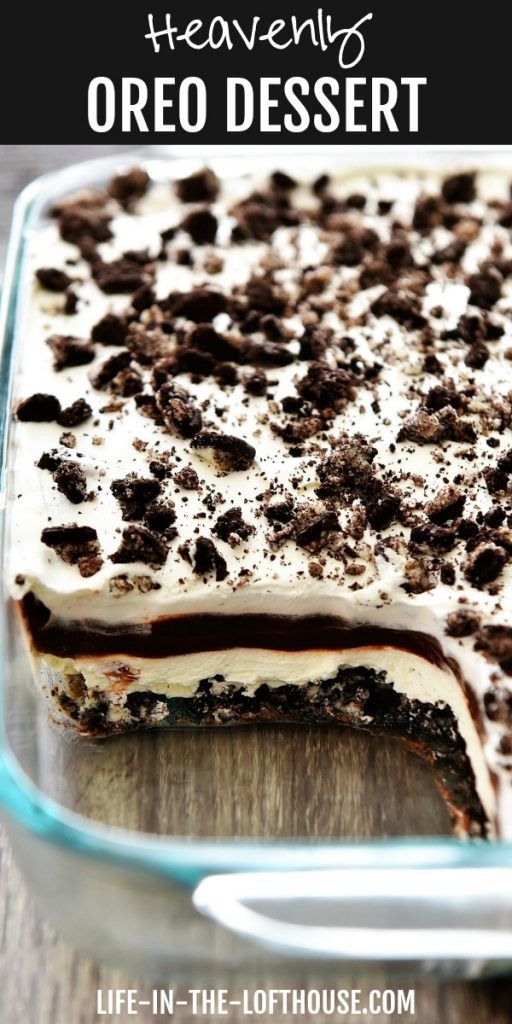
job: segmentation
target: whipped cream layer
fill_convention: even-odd
[[[97,244],[97,255],[107,263],[130,251],[148,249],[157,301],[138,315],[137,327],[159,331],[165,321],[170,352],[195,323],[161,310],[168,296],[204,287],[229,298],[227,308],[211,319],[218,336],[266,344],[275,326],[262,326],[263,309],[248,332],[232,308],[247,301],[246,284],[263,277],[281,296],[277,344],[291,355],[285,366],[267,353],[236,365],[236,382],[186,371],[171,378],[187,389],[202,417],[202,429],[243,439],[256,450],[251,465],[241,470],[219,469],[209,449],[140,413],[135,398],[95,387],[91,380],[120,347],[96,343],[92,362],[55,371],[48,335],[70,335],[87,340],[106,313],[123,317],[131,307],[131,294],[105,293],[91,274],[90,260],[51,223],[28,240],[18,337],[16,394],[20,400],[40,392],[57,396],[63,408],[84,397],[93,416],[72,430],[74,448],[55,422],[15,423],[9,579],[16,600],[31,592],[59,619],[141,624],[163,617],[209,613],[233,614],[334,615],[349,621],[423,632],[437,639],[447,659],[454,659],[481,709],[487,766],[507,781],[511,760],[503,715],[487,716],[490,694],[511,692],[504,659],[478,639],[482,628],[510,623],[512,572],[505,535],[481,541],[502,549],[500,569],[490,581],[468,568],[467,537],[455,528],[455,538],[426,534],[410,547],[413,529],[437,522],[424,512],[450,486],[465,499],[454,520],[437,517],[442,530],[463,518],[482,527],[482,518],[498,507],[511,514],[507,478],[495,491],[484,476],[512,446],[510,411],[512,331],[511,233],[507,221],[511,175],[493,171],[476,174],[476,195],[444,202],[455,216],[425,214],[427,229],[414,213],[425,196],[439,197],[447,172],[370,171],[347,175],[332,170],[326,192],[307,180],[284,192],[298,223],[279,223],[267,239],[231,237],[243,200],[253,191],[268,193],[268,181],[243,177],[223,182],[208,206],[217,223],[214,242],[195,244],[183,222],[188,212],[205,204],[180,202],[171,184],[155,184],[127,211],[109,199],[111,239]],[[128,524],[110,485],[131,473],[151,478],[150,464],[163,460],[169,471],[161,483],[160,501],[174,502],[173,536],[162,565],[113,562]],[[365,498],[349,487],[345,499],[318,496],[327,480],[321,468],[346,440],[372,448],[371,463],[380,487],[398,496],[401,512],[380,526],[370,523]],[[255,685],[261,674],[291,682],[320,678],[341,660],[337,652],[281,653],[250,652],[258,666],[243,685]],[[44,528],[74,523],[95,529],[103,564],[87,578],[40,540]],[[319,328],[329,339],[319,362],[353,375],[345,397],[330,408],[315,403],[315,389],[301,387],[315,358],[304,358],[304,338]],[[199,674],[234,656],[227,679],[244,680],[243,656],[232,652],[187,657],[142,670],[148,685],[193,687]],[[476,750],[476,734],[454,676],[414,660],[419,700],[446,700],[454,707],[469,747]],[[406,425],[439,386],[452,393],[428,409],[428,418],[450,405],[457,420],[474,427],[473,435],[453,428],[432,443]],[[88,499],[74,506],[38,462],[49,451],[56,460],[78,462],[87,479]],[[42,266],[64,269],[79,300],[74,314],[63,313],[63,298],[40,286],[34,275]],[[272,508],[289,504],[305,522],[329,509],[337,522],[304,542]],[[485,359],[466,359],[471,344],[458,335],[462,317],[492,317],[492,330],[484,332]],[[500,278],[498,294],[486,307],[476,302],[470,279],[489,264]],[[197,537],[211,539],[225,568],[197,569]],[[219,535],[217,519],[232,508],[240,508],[247,535]],[[411,311],[393,315],[377,302],[389,292],[410,299]],[[474,614],[479,630],[461,636],[452,618],[461,612]],[[298,418],[322,421],[294,434],[298,393],[310,406]],[[266,376],[266,393],[258,396],[246,384],[255,366]],[[197,473],[198,489],[184,489],[175,479],[186,466]],[[155,367],[132,361],[147,391]],[[412,659],[402,652],[393,652],[394,673]],[[481,764],[476,769],[484,803],[490,804]],[[380,666],[392,654],[364,652]],[[394,685],[410,687],[410,670],[406,669]],[[327,193],[332,211],[317,217]],[[390,278],[374,263],[393,268]],[[504,800],[510,784],[505,780],[499,799]],[[162,231],[168,235],[162,260]],[[505,516],[497,529],[509,530]]]

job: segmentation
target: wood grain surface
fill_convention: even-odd
[[[252,731],[234,730],[228,736],[177,734],[170,762],[169,736],[134,736],[135,773],[128,779],[109,777],[109,783],[116,786],[119,825],[143,821],[147,827],[162,829],[161,809],[156,805],[150,822],[148,809],[138,806],[138,787],[133,787],[133,778],[157,765],[164,785],[173,796],[171,817],[163,825],[188,834],[289,835],[328,836],[344,834],[375,835],[404,831],[434,834],[448,830],[447,814],[427,768],[395,744],[337,729],[321,728],[309,731],[293,729]],[[69,948],[41,918],[16,867],[6,838],[0,831],[0,1024],[89,1024],[95,1020],[148,1023],[159,1018],[141,1008],[137,1016],[96,1016],[96,990],[139,988],[139,998],[150,998],[148,984],[96,964]],[[416,983],[416,1014],[412,1019],[420,1024],[506,1024],[512,1020],[512,985],[509,979],[472,983]],[[0,146],[0,242],[2,259],[13,198],[28,181],[40,172],[84,158],[130,148],[101,146]],[[361,988],[363,1000],[372,987],[395,988],[400,983],[381,972],[373,977],[340,973],[340,987]],[[95,814],[94,799],[102,780],[94,778],[95,760],[91,758],[91,779],[81,778],[82,811]],[[187,1010],[172,1017],[179,1024],[200,1020]],[[235,1011],[228,1018],[236,1024],[250,1019]],[[369,1018],[382,1024],[396,1018],[382,1015]],[[338,1018],[354,1024],[362,1018],[354,1015]],[[198,739],[202,741],[202,759],[196,757]],[[315,1021],[336,1019],[316,1016]],[[65,772],[65,759],[58,767]],[[404,988],[414,984],[405,979]],[[280,1016],[269,1018],[279,1024]]]

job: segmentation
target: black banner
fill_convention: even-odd
[[[28,5],[10,3],[3,13],[1,78],[0,139],[7,143],[44,143],[121,142],[236,144],[256,143],[385,144],[508,145],[512,135],[508,105],[510,90],[510,8],[491,0],[474,17],[469,3],[437,0],[363,0],[312,5],[279,2],[267,4],[136,2],[125,4],[91,1],[84,5]]]

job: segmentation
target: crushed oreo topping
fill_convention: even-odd
[[[123,529],[121,544],[116,552],[110,556],[110,560],[117,564],[122,564],[142,562],[151,566],[159,567],[166,562],[168,554],[168,546],[158,535],[146,527],[138,525],[132,525]]]
[[[147,267],[141,261],[136,253],[132,255],[126,255],[107,263],[97,258],[92,265],[92,274],[99,288],[106,294],[133,293],[149,284],[152,279],[152,269],[147,256],[145,258],[149,262]]]
[[[220,186],[219,180],[213,171],[207,168],[203,169],[175,182],[175,189],[178,196],[181,201],[187,203],[194,203],[215,200],[219,192]]]
[[[186,388],[174,383],[163,384],[156,395],[157,406],[161,414],[163,421],[168,429],[177,433],[184,438],[191,438],[198,434],[202,427],[202,418],[201,413]]]
[[[66,427],[75,427],[80,425],[87,421],[92,416],[92,410],[90,405],[83,398],[79,398],[70,405],[60,411],[56,418],[59,425]]]
[[[131,361],[131,354],[127,349],[123,349],[109,358],[101,364],[91,378],[91,382],[96,389],[101,390],[105,389],[116,377],[119,373],[127,368]]]
[[[116,346],[124,346],[128,331],[128,321],[123,317],[110,313],[106,313],[94,326],[91,334],[92,340],[101,344]]]
[[[448,615],[446,623],[446,631],[449,636],[460,638],[473,635],[478,629],[480,622],[480,616],[476,613],[470,610],[461,609]]]
[[[54,367],[57,371],[61,371],[67,368],[81,366],[90,363],[94,359],[95,353],[94,345],[90,341],[77,338],[71,336],[57,335],[53,335],[47,338],[47,343],[53,353],[54,359]]]
[[[87,578],[98,572],[103,563],[100,553],[100,546],[95,528],[74,524],[69,525],[55,526],[44,528],[41,535],[42,543],[55,551],[62,560],[71,565],[77,565],[81,575]]]
[[[60,402],[53,394],[35,393],[19,403],[16,411],[17,419],[21,422],[51,422],[56,420],[60,414],[61,410]]]
[[[196,323],[210,322],[220,313],[225,311],[227,304],[227,299],[222,293],[206,288],[197,288],[187,293],[174,295],[168,299],[170,308],[174,316],[183,317]]]
[[[465,576],[473,586],[480,588],[496,580],[509,560],[509,555],[503,547],[490,542],[482,542],[470,553],[465,566]]]
[[[444,180],[441,191],[443,199],[448,203],[460,203],[467,204],[473,202],[476,197],[476,183],[475,185],[476,174],[472,172],[464,172],[450,176]]]
[[[176,519],[175,505],[171,502],[161,501],[153,501],[148,507],[144,515],[144,525],[154,532],[164,536],[168,540],[172,539],[178,534],[172,525]]]
[[[133,168],[132,170],[116,176],[110,181],[109,190],[111,196],[116,199],[126,208],[130,209],[134,203],[143,196],[147,192],[150,182],[149,176],[145,170],[141,168]]]
[[[458,488],[453,485],[449,485],[437,493],[432,500],[426,503],[425,510],[428,517],[432,522],[441,525],[458,517],[462,514],[466,501],[466,495]]]
[[[196,450],[210,452],[217,467],[224,473],[228,473],[246,470],[252,465],[256,454],[255,448],[242,439],[234,436],[207,430],[203,430],[194,437],[190,446]]]
[[[130,521],[141,520],[144,516],[148,505],[156,499],[161,493],[161,484],[155,478],[143,478],[132,472],[125,478],[112,481],[110,488],[114,496],[118,501],[121,507],[123,520]]]
[[[216,547],[211,539],[201,536],[196,540],[193,558],[193,570],[196,575],[205,576],[214,573],[217,582],[222,582],[228,575],[227,565],[225,560]]]
[[[39,268],[36,272],[36,277],[40,285],[48,291],[57,292],[65,292],[68,287],[73,283],[73,279],[64,271],[57,268]]]
[[[178,487],[188,490],[194,491],[199,489],[199,478],[197,473],[191,466],[184,467],[174,475],[174,481]]]
[[[56,467],[53,477],[59,491],[62,492],[69,501],[74,504],[81,504],[87,497],[87,481],[85,473],[80,464],[74,461],[67,460],[62,462]]]
[[[297,391],[301,397],[308,400],[317,408],[322,410],[327,409],[339,410],[345,402],[354,398],[355,392],[354,386],[355,380],[351,373],[343,369],[332,369],[320,362],[312,362],[306,374],[300,381],[297,387]]]
[[[217,219],[208,208],[194,210],[188,213],[181,224],[181,229],[189,234],[193,241],[198,245],[213,244],[216,236],[218,225]]]
[[[313,549],[318,551],[318,542],[323,540],[326,534],[340,531],[340,525],[335,512],[330,510],[326,510],[318,513],[313,511],[312,513],[299,514],[294,530],[294,538],[297,544],[301,547],[309,549],[314,545]]]
[[[464,442],[471,444],[476,441],[476,433],[474,425],[469,421],[459,418],[451,407],[444,407],[438,412],[430,412],[422,408],[406,419],[397,436],[397,441],[410,441],[421,445],[438,444],[443,441],[448,440]]]
[[[213,529],[213,533],[222,540],[232,544],[237,544],[248,539],[255,531],[254,526],[245,522],[242,517],[241,507],[234,507],[222,513],[217,519]]]
[[[468,276],[468,285],[470,289],[470,302],[484,309],[491,309],[501,296],[501,292],[503,279],[499,271],[490,267]]]
[[[500,664],[507,675],[512,675],[512,627],[507,625],[494,623],[483,625],[478,632],[476,645],[476,649],[483,651]]]

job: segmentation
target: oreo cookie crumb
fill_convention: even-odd
[[[464,172],[450,176],[444,180],[441,191],[443,199],[448,203],[459,203],[468,204],[473,202],[476,197],[476,189],[475,185],[476,175],[474,172]]]
[[[181,229],[189,234],[194,242],[198,245],[213,244],[216,236],[218,225],[217,219],[208,208],[190,211],[181,223]]]
[[[92,340],[101,344],[116,346],[124,346],[128,330],[128,323],[124,317],[110,313],[108,313],[97,322],[94,326],[91,334]]]
[[[476,587],[481,588],[497,579],[510,558],[504,548],[493,543],[481,542],[471,553],[466,562],[464,572],[470,583]]]
[[[237,544],[248,539],[255,531],[254,526],[245,522],[242,517],[241,507],[234,507],[221,514],[217,519],[212,532],[222,540],[231,544]]]
[[[183,468],[175,474],[173,478],[176,485],[182,489],[194,491],[199,489],[199,478],[197,472],[190,466],[188,466]]]
[[[73,504],[79,504],[86,500],[87,496],[87,482],[85,474],[81,466],[76,462],[66,460],[61,462],[54,471],[53,478],[59,491]]]
[[[132,525],[123,529],[121,546],[110,556],[110,560],[116,564],[125,564],[139,562],[158,567],[164,564],[168,556],[168,547],[160,537],[146,527],[137,525]]]
[[[220,186],[219,180],[213,171],[207,168],[205,168],[175,182],[175,189],[179,199],[183,202],[190,203],[215,200],[219,192]]]
[[[161,485],[157,479],[140,477],[134,472],[124,478],[113,480],[110,486],[111,491],[121,506],[123,520],[130,521],[140,520],[144,517],[147,506],[161,494]]]
[[[43,393],[34,393],[33,395],[19,402],[16,412],[17,418],[20,422],[51,422],[56,421],[61,411],[61,406],[59,401],[54,395]]]
[[[255,448],[242,439],[235,436],[216,432],[209,430],[203,430],[194,437],[191,443],[191,447],[198,450],[209,450],[218,469],[225,473],[247,470],[253,463],[256,453]]]
[[[72,565],[77,565],[81,575],[87,578],[98,572],[103,563],[100,553],[100,546],[95,528],[74,524],[49,527],[43,529],[41,536],[42,543],[54,550],[63,561]]]
[[[129,171],[115,176],[111,181],[108,188],[110,195],[118,201],[124,207],[130,209],[134,203],[143,196],[147,192],[150,182],[149,174],[141,168],[134,168]]]
[[[194,402],[191,395],[184,387],[173,382],[163,385],[156,394],[157,405],[166,426],[169,430],[174,431],[184,438],[191,438],[198,434],[202,427],[202,417],[199,409]]]
[[[57,268],[39,268],[36,272],[36,277],[40,285],[46,290],[54,292],[64,292],[73,283],[73,279],[63,271]]]
[[[54,367],[57,372],[67,368],[89,364],[94,359],[95,353],[94,346],[91,341],[79,339],[73,336],[57,335],[52,335],[45,340],[52,352],[54,357]]]
[[[215,572],[216,582],[222,582],[228,575],[227,565],[225,560],[211,540],[201,535],[196,541],[193,559],[193,570],[196,575],[203,576],[207,576]]]
[[[79,398],[69,406],[60,411],[56,418],[59,425],[66,427],[75,427],[84,423],[92,414],[92,410],[90,406],[83,398]]]

